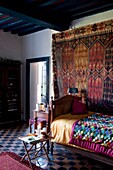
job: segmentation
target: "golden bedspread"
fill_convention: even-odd
[[[88,114],[76,115],[72,115],[71,113],[58,116],[52,123],[51,125],[51,129],[52,137],[53,137],[52,142],[61,143],[59,144],[70,145],[68,144],[69,142],[72,129],[72,126],[75,121],[80,120],[80,119],[85,117],[89,115],[91,115],[95,112],[88,112]]]

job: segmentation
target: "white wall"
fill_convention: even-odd
[[[8,32],[9,33],[3,32],[1,29],[0,31],[0,57],[6,58],[10,59],[21,60],[21,37],[20,37],[16,35],[12,35],[12,34]]]
[[[113,19],[113,10],[110,10],[108,11],[94,15],[87,17],[82,18],[80,19],[74,20],[71,24],[70,28],[77,28],[83,26],[90,25],[88,24],[98,23],[99,22],[108,20]]]
[[[22,78],[23,82],[22,87],[22,96],[23,94],[22,103],[22,108],[24,109],[24,113],[25,113],[25,109],[24,105],[25,107],[26,96],[26,92],[25,88],[26,82],[25,72],[26,66],[26,59],[42,57],[50,56],[50,60],[51,59],[52,53],[52,33],[56,31],[54,31],[49,29],[48,29],[35,33],[25,36],[22,37],[22,43],[21,41],[22,47],[22,57],[23,69],[22,73],[23,71]],[[50,64],[50,74],[51,72],[51,62]],[[50,81],[50,85],[51,87],[51,83]],[[51,80],[51,77],[50,78]]]
[[[38,57],[49,56],[47,55],[51,56],[51,39],[52,41],[51,37],[52,31],[48,29],[35,33],[25,36],[23,36],[22,41],[22,57],[23,61],[24,61],[29,58],[36,58]]]

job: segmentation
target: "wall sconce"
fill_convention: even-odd
[[[67,90],[68,94],[76,95],[78,92],[78,88],[68,88],[68,92]]]

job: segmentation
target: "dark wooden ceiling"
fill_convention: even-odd
[[[72,21],[83,17],[88,16],[102,12],[112,9],[113,9],[113,0],[0,0],[0,29],[4,29],[4,32],[10,32],[13,34],[17,34],[20,36],[26,35],[35,32],[48,28],[53,29],[59,31],[63,31],[69,29],[70,25]]]

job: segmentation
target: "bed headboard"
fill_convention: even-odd
[[[66,95],[64,96],[59,98],[51,101],[51,106],[52,116],[51,114],[52,118],[52,121],[58,116],[62,114],[66,114],[70,112],[71,112],[72,100],[73,102],[74,96],[70,95]]]

